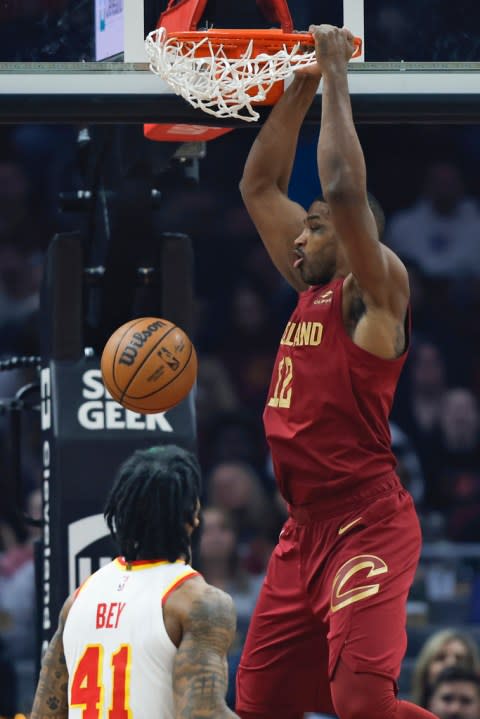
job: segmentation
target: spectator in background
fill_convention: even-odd
[[[404,260],[415,261],[427,276],[454,279],[459,275],[480,275],[480,262],[477,261],[480,230],[480,212],[475,202],[465,194],[464,182],[458,166],[445,162],[437,162],[429,167],[425,178],[422,195],[414,206],[393,215],[387,229],[385,242]]]
[[[397,396],[392,415],[392,419],[404,432],[408,433],[419,456],[425,478],[425,501],[428,506],[436,507],[436,465],[431,464],[436,450],[435,437],[442,408],[442,402],[447,386],[445,362],[437,346],[427,341],[420,341],[413,345],[407,367],[406,385]]]
[[[12,716],[15,712],[9,713],[1,709],[3,700],[7,701],[9,696],[15,700],[15,711],[31,706],[35,688],[36,632],[36,603],[33,543],[41,535],[41,529],[25,525],[18,514],[13,514],[9,517],[0,518],[0,716]],[[35,489],[28,494],[26,502],[26,514],[36,520],[42,517],[42,503],[40,489]]]
[[[459,666],[479,674],[480,670],[480,655],[476,643],[467,635],[455,629],[443,629],[431,635],[424,644],[417,658],[412,677],[411,700],[419,706],[426,707],[430,690],[441,671],[447,667],[454,666]]]
[[[229,682],[227,697],[227,705],[233,708],[235,704],[235,675],[249,623],[263,579],[263,575],[253,575],[243,567],[239,551],[238,535],[231,514],[223,508],[213,506],[202,509],[202,529],[199,550],[199,569],[207,582],[229,593],[233,599],[237,615],[237,627],[236,640],[230,650],[228,658]]]
[[[237,630],[239,634],[239,641],[243,641],[263,578],[263,574],[255,576],[248,572],[242,564],[238,551],[239,547],[238,536],[231,514],[224,509],[214,506],[207,507],[202,510],[202,530],[199,548],[199,569],[207,582],[221,589],[231,595],[234,602],[237,614]]]
[[[239,552],[245,566],[253,573],[263,573],[275,543],[278,524],[266,491],[259,476],[251,466],[243,462],[235,461],[223,461],[213,467],[208,479],[207,488],[208,504],[231,513],[238,532]]]
[[[286,281],[273,264],[263,244],[256,242],[250,249],[245,259],[245,267],[249,279],[254,286],[261,287],[264,295],[267,299],[269,307],[269,316],[277,333],[283,333],[287,321],[295,305],[297,297],[295,291]]]
[[[230,297],[230,309],[224,330],[218,340],[217,352],[228,370],[237,393],[244,407],[259,415],[263,410],[275,355],[275,323],[272,319],[267,300],[257,288],[247,282],[243,282],[231,290]]]
[[[200,448],[202,464],[208,468],[219,462],[233,460],[243,461],[251,465],[259,473],[263,472],[266,452],[265,442],[261,428],[259,418],[245,411],[223,411],[214,416],[210,424],[206,429],[204,441]]]
[[[222,362],[215,357],[203,354],[198,369],[196,399],[195,397],[197,423],[201,435],[203,430],[208,427],[219,413],[239,410],[239,402],[227,371]]]
[[[419,458],[407,434],[400,429],[395,423],[390,422],[390,427],[392,442],[392,447],[397,463],[396,470],[402,484],[412,496],[418,508],[421,504],[424,496],[424,481],[423,474]]]
[[[2,633],[7,649],[14,660],[35,660],[35,590],[34,567],[34,541],[39,538],[41,531],[38,527],[23,526],[18,518],[10,526],[4,527],[2,534],[4,541],[4,550],[0,554],[0,610],[11,619],[9,625]],[[26,505],[27,515],[36,520],[41,519],[42,509],[41,491],[36,489],[28,495]]]
[[[480,719],[480,678],[477,673],[459,666],[452,666],[444,669],[438,676],[433,684],[426,708],[432,712],[441,719]]]
[[[473,393],[467,388],[453,388],[446,392],[442,401],[437,431],[434,441],[436,449],[432,459],[436,466],[435,473],[439,490],[443,500],[442,504],[449,513],[448,532],[451,539],[458,541],[480,541],[480,529],[478,521],[480,514],[480,417],[478,403]]]

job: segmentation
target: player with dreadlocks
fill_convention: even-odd
[[[98,719],[108,711],[108,719],[170,719],[195,717],[224,719],[237,717],[225,703],[228,676],[226,656],[235,632],[235,613],[230,596],[207,584],[191,566],[191,535],[199,523],[201,481],[199,464],[193,454],[173,445],[137,451],[122,464],[106,501],[105,520],[122,554],[93,574],[65,603],[60,615],[59,626],[44,657],[31,717],[35,719]]]

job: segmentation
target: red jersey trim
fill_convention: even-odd
[[[166,589],[162,597],[162,607],[166,601],[170,594],[182,584],[189,579],[195,576],[200,576],[198,572],[194,570],[188,570],[187,573],[175,579],[173,583]]]

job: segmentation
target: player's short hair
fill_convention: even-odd
[[[480,677],[475,671],[462,665],[452,665],[444,668],[441,671],[433,681],[428,693],[428,702],[431,699],[440,686],[446,683],[463,682],[467,682],[475,686],[478,694],[480,697]]]
[[[183,555],[190,561],[190,536],[185,525],[193,525],[201,490],[201,473],[198,461],[192,453],[175,445],[164,445],[135,451],[119,468],[105,505],[104,515],[111,533],[126,561],[150,559],[166,559],[172,563]]]
[[[382,240],[384,233],[386,221],[384,212],[379,202],[372,193],[368,192],[367,193],[368,202],[374,216],[377,226],[380,241]],[[326,202],[326,201],[322,194],[319,194],[314,200],[314,202]]]

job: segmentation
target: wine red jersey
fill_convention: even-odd
[[[396,461],[391,449],[391,440],[388,420],[398,379],[406,357],[406,352],[396,360],[382,359],[355,345],[345,329],[342,316],[342,278],[320,287],[315,286],[300,294],[298,303],[284,331],[276,359],[264,415],[266,435],[270,446],[275,474],[282,494],[291,505],[319,503],[333,505],[358,495],[366,495],[394,477]]]

